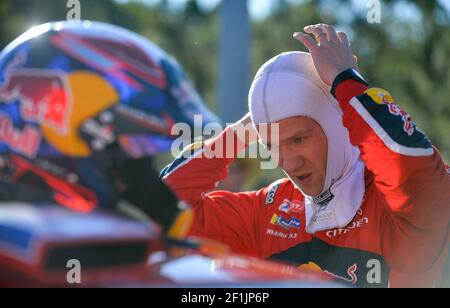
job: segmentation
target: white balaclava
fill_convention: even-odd
[[[279,55],[270,60],[260,68],[252,84],[249,94],[249,104],[253,125],[274,123],[284,119],[296,116],[304,116],[313,119],[321,126],[328,140],[328,152],[326,177],[322,193],[318,196],[309,196],[302,192],[305,197],[306,231],[312,234],[319,231],[345,227],[352,221],[361,205],[365,191],[364,182],[364,174],[365,164],[361,161],[359,149],[350,144],[348,130],[342,125],[342,112],[338,103],[330,93],[330,87],[322,82],[315,68],[310,54],[301,52],[287,52]],[[297,188],[302,190],[292,181]]]

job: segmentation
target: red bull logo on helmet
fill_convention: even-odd
[[[100,75],[87,71],[76,71],[69,73],[58,70],[34,68],[25,68],[21,67],[25,62],[25,56],[19,53],[8,65],[5,71],[5,80],[0,86],[0,104],[18,104],[21,119],[25,121],[26,125],[20,128],[14,126],[14,122],[10,114],[4,112],[2,119],[2,133],[0,141],[6,144],[11,149],[30,158],[35,158],[39,149],[40,143],[44,139],[57,150],[66,155],[74,157],[85,157],[90,155],[90,148],[79,136],[78,129],[85,120],[118,102],[118,94]]]
[[[11,148],[15,150],[19,153],[26,156],[31,158],[35,157],[39,147],[41,140],[41,135],[39,131],[35,128],[31,126],[27,126],[22,130],[16,129],[13,124],[10,118],[7,114],[0,113],[0,142],[7,144]]]
[[[23,121],[45,126],[61,133],[67,132],[68,128],[68,121],[72,104],[69,87],[67,85],[64,74],[56,70],[32,69],[19,67],[24,64],[26,59],[24,55],[20,53],[8,64],[5,70],[4,82],[0,86],[0,103],[7,104],[11,104],[19,102],[19,108],[21,117]],[[15,151],[30,158],[34,158],[38,151],[42,138],[41,131],[32,124],[27,124],[22,128],[15,127],[12,119],[8,113],[5,112],[0,114],[0,141],[6,144],[10,148]]]
[[[5,82],[0,85],[0,102],[9,103],[20,102],[20,111],[24,120],[50,127],[61,133],[67,132],[68,128],[68,121],[72,104],[70,89],[64,74],[56,70],[15,68],[15,66],[23,61],[23,56],[19,54],[17,58],[13,60],[6,71]]]

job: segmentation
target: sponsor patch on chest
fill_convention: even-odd
[[[287,214],[298,213],[296,214],[301,214],[304,212],[304,208],[305,206],[303,201],[295,200],[291,201],[287,199],[286,199],[280,204],[279,209],[280,211]]]
[[[289,219],[284,218],[284,217],[277,215],[279,214],[274,214],[271,219],[271,224],[278,226],[280,226],[287,230],[292,229],[290,228],[295,228],[299,229],[301,225],[300,221],[298,218],[292,217]]]

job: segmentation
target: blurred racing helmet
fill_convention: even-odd
[[[216,116],[207,109],[178,63],[152,42],[128,30],[104,23],[85,21],[80,23],[70,22],[55,22],[34,27],[9,44],[0,54],[0,201],[55,202],[77,211],[88,212],[98,207],[115,209],[119,201],[126,201],[138,207],[167,229],[178,213],[177,200],[167,187],[162,183],[152,165],[152,156],[169,151],[173,140],[178,136],[171,136],[172,126],[179,121],[194,126],[194,116],[202,116],[202,125],[219,122]]]

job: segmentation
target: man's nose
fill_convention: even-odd
[[[298,169],[303,167],[304,163],[304,159],[302,156],[286,153],[280,153],[280,155],[279,166],[284,170],[289,172],[293,172]]]

